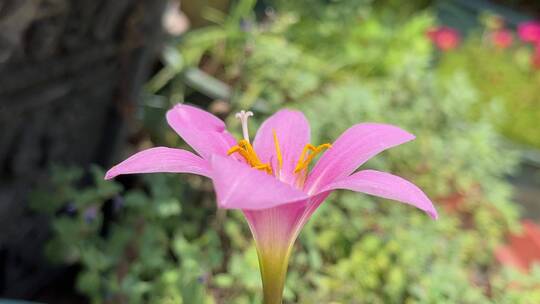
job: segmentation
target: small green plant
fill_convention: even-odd
[[[136,188],[123,193],[120,184],[103,180],[103,171],[96,167],[91,170],[92,182],[81,187],[83,171],[78,168],[53,167],[51,174],[51,182],[33,193],[31,203],[33,209],[49,216],[52,221],[53,238],[48,243],[46,251],[52,262],[71,265],[80,264],[83,270],[78,276],[77,287],[80,292],[88,296],[92,303],[213,303],[204,292],[207,285],[206,274],[212,267],[212,263],[220,260],[218,236],[208,231],[201,235],[194,232],[198,229],[196,221],[179,225],[184,207],[180,202],[182,187],[171,187],[171,180],[166,177],[151,178],[143,188]]]

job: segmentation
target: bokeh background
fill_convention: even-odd
[[[254,126],[281,107],[303,110],[311,122],[314,144],[330,142],[353,123],[368,121],[395,124],[417,135],[416,141],[383,153],[366,166],[392,172],[415,182],[433,199],[441,218],[434,222],[417,210],[365,195],[343,192],[333,194],[304,229],[295,246],[285,290],[285,303],[540,303],[540,159],[540,22],[540,5],[533,1],[505,0],[420,0],[408,1],[386,0],[237,0],[171,1],[159,0],[1,0],[0,5],[0,294],[2,304],[16,299],[44,303],[261,303],[261,290],[256,251],[241,212],[216,210],[211,183],[202,177],[163,174],[128,176],[104,182],[104,170],[136,151],[158,145],[186,147],[164,121],[165,110],[180,102],[194,104],[223,118],[233,132],[241,129],[233,114],[242,108],[254,111]]]

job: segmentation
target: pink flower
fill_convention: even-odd
[[[354,171],[372,157],[385,150],[414,139],[413,135],[395,126],[373,123],[357,124],[345,131],[334,143],[315,146],[310,144],[310,126],[301,111],[281,110],[266,120],[259,129],[252,144],[249,139],[247,118],[253,113],[242,111],[236,115],[241,120],[244,138],[237,142],[228,131],[221,120],[209,113],[191,106],[178,105],[167,112],[167,119],[170,126],[195,150],[196,154],[183,150],[164,147],[157,147],[142,151],[110,169],[106,174],[106,180],[122,174],[165,172],[198,174],[210,178],[213,182],[219,208],[242,210],[254,237],[257,248],[261,270],[265,303],[281,303],[288,261],[294,243],[302,227],[332,191],[340,189],[350,190],[395,200],[417,207],[436,219],[438,215],[432,203],[419,188],[402,178],[388,173],[372,170]],[[327,150],[309,172],[309,165],[314,161],[314,157]]]
[[[427,35],[430,39],[440,50],[445,51],[451,50],[456,48],[459,44],[461,39],[459,32],[452,28],[443,26],[428,30]]]
[[[498,48],[503,49],[507,48],[512,45],[513,41],[513,36],[511,32],[509,30],[505,29],[498,29],[500,30],[493,31],[490,36],[493,44]]]
[[[540,42],[540,22],[536,21],[528,21],[530,22],[525,22],[520,24],[518,27],[518,34],[521,40],[525,42],[536,43]]]

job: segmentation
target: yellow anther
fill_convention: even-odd
[[[231,147],[227,153],[227,155],[232,155],[230,154],[237,153],[241,155],[246,161],[250,166],[256,169],[265,171],[269,174],[272,174],[272,169],[269,164],[265,164],[260,160],[255,151],[251,145],[247,140],[244,139],[239,141],[237,145]]]
[[[241,147],[238,145],[236,145],[232,147],[228,150],[227,154],[228,156],[234,153],[238,152],[243,151]]]
[[[316,147],[310,144],[307,144],[304,148],[299,159],[294,171],[294,173],[297,173],[307,168],[313,159],[325,149],[328,149],[332,147],[330,143],[326,143]],[[308,156],[308,151],[312,151],[310,152]],[[307,154],[307,158],[306,160],[306,156]]]
[[[268,174],[272,174],[272,169],[270,165],[268,164],[260,164],[262,165],[257,165],[252,167],[258,170],[263,170],[267,172]]]
[[[305,147],[304,147],[298,162],[296,167],[297,167],[303,162],[307,152],[310,150],[312,151],[316,151],[317,148],[315,147],[311,144],[306,144]]]
[[[281,170],[281,169],[283,165],[283,161],[282,156],[278,139],[275,130],[273,130],[274,143],[275,145],[276,152],[278,163],[278,171]]]
[[[258,170],[262,170],[271,175],[276,171],[276,177],[280,179],[281,171],[283,164],[283,157],[277,134],[275,130],[272,130],[277,162],[276,168],[273,168],[271,164],[262,162],[253,147],[250,143],[248,135],[248,128],[247,119],[254,114],[250,112],[240,111],[236,116],[241,120],[244,139],[237,142],[239,143],[228,150],[227,155],[237,153],[252,167]],[[293,173],[298,173],[306,169],[316,156],[326,149],[331,148],[330,144],[326,143],[316,147],[310,144],[305,145]],[[302,178],[296,180],[302,180]]]

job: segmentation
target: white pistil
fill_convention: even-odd
[[[245,111],[243,110],[237,113],[236,113],[235,117],[239,119],[241,121],[243,136],[245,140],[249,143],[250,142],[249,138],[248,125],[248,118],[254,114],[250,111]]]

